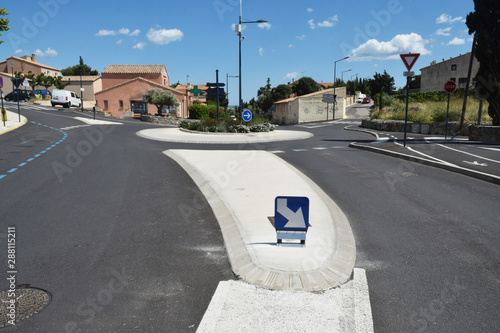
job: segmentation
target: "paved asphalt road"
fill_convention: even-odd
[[[18,270],[17,283],[47,289],[53,295],[50,305],[39,314],[9,330],[13,332],[86,332],[194,332],[219,281],[233,278],[217,222],[196,186],[177,164],[162,154],[165,149],[260,149],[272,151],[302,171],[323,188],[343,210],[349,219],[355,235],[358,253],[356,266],[366,270],[376,332],[493,332],[500,326],[498,311],[500,295],[499,205],[500,193],[497,185],[446,171],[348,147],[349,142],[371,141],[372,137],[364,133],[344,131],[345,121],[288,128],[313,132],[315,136],[308,140],[249,145],[197,145],[150,141],[136,136],[135,131],[154,126],[137,121],[112,119],[124,125],[72,127],[85,124],[72,118],[81,115],[69,109],[22,110],[29,120],[28,124],[13,132],[0,136],[0,174],[7,174],[0,181],[0,235],[3,245],[8,226],[16,225]],[[22,166],[18,166],[63,139],[61,143]],[[7,280],[1,279],[0,290],[8,289]],[[0,251],[0,262],[6,262],[6,251]]]

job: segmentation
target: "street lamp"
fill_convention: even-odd
[[[335,113],[337,101],[336,98],[337,97],[336,94],[336,63],[347,59],[350,57],[348,56],[347,56],[342,59],[338,60],[334,62],[334,112],[333,117],[335,120]]]
[[[342,71],[341,75],[341,79],[343,82],[343,73],[347,72],[352,71],[352,69],[348,69],[350,70]]]
[[[351,76],[351,82],[352,80],[352,79],[355,75],[356,77],[356,79],[359,73],[356,74]]]
[[[83,69],[83,65],[81,64],[79,65],[80,77],[80,88],[81,108],[82,113],[83,111],[83,90],[82,79]],[[80,58],[81,60],[81,57]]]
[[[251,21],[242,21],[242,0],[240,0],[240,10],[239,23],[237,27],[236,28],[236,32],[239,37],[239,112],[240,126],[242,122],[242,92],[241,75],[242,77],[241,70],[241,42],[244,38],[242,35],[242,24],[253,23],[267,23],[267,21],[265,20]]]
[[[227,73],[226,74],[226,97],[228,101],[228,106],[229,104],[229,92],[228,79],[229,77],[234,78],[240,77],[238,76],[232,76]]]

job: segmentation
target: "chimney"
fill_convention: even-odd
[[[31,60],[32,62],[36,62],[36,55],[34,54],[31,55]]]

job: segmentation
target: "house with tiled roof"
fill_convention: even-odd
[[[46,65],[37,62],[35,53],[30,56],[26,55],[21,57],[12,56],[8,58],[4,61],[0,63],[0,74],[3,78],[4,82],[4,93],[6,94],[12,91],[11,85],[5,83],[13,77],[13,73],[18,72],[22,73],[27,74],[31,71],[35,76],[43,73],[48,76],[52,76],[55,77],[60,76],[60,69],[59,69]]]
[[[100,76],[96,75],[97,76],[62,76],[61,82],[65,84],[69,84],[63,89],[75,92],[79,96],[82,88],[84,89],[83,93],[83,97],[84,101],[95,101],[95,94],[102,90],[102,81]]]
[[[181,105],[168,111],[172,116],[182,118],[188,117],[188,96],[182,92],[170,87],[168,74],[164,65],[110,65],[101,73],[102,83],[102,90],[95,94],[96,103],[99,108],[117,117],[129,116],[140,117],[141,114],[156,114],[157,110],[156,106],[142,102],[142,96],[151,88],[158,88],[172,92]]]
[[[287,125],[338,119],[343,119],[345,116],[345,107],[351,102],[346,99],[346,87],[339,87],[334,90],[337,97],[337,105],[334,111],[333,103],[324,102],[324,94],[333,95],[334,89],[332,88],[305,95],[293,97],[275,102],[272,115],[272,122],[276,124]]]

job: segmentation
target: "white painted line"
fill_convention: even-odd
[[[306,149],[292,149],[292,151],[297,152],[304,152],[308,150]]]
[[[448,149],[455,151],[471,156],[488,161],[495,163],[499,163],[500,165],[500,160],[495,160],[477,155],[460,150],[446,146],[441,144],[437,144],[437,145],[442,147]]]
[[[274,154],[278,154],[285,153],[284,151],[280,150],[277,150],[273,151],[269,151]]]
[[[285,291],[272,291],[253,286],[240,281],[221,281],[198,328],[196,333],[245,332],[358,332],[369,333],[374,331],[368,287],[366,276],[364,269],[354,268],[353,279],[340,287],[320,293]]]
[[[97,120],[92,119],[88,118],[80,117],[75,117],[74,119],[78,120],[90,125],[122,125],[123,123],[111,121]]]
[[[326,150],[330,148],[325,147],[316,147],[312,149],[317,150]]]
[[[500,148],[483,147],[478,147],[482,149],[497,151],[500,151]]]

